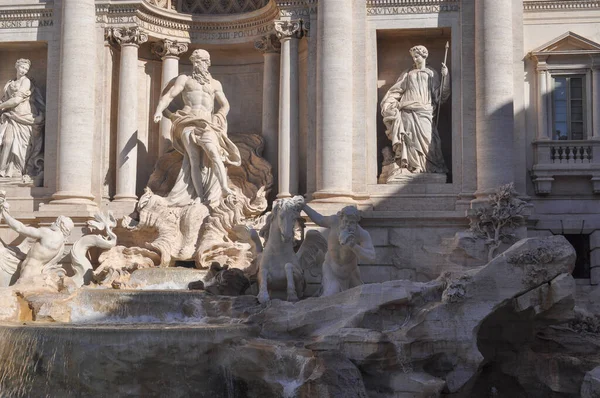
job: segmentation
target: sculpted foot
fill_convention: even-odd
[[[295,291],[293,292],[288,292],[287,297],[287,301],[291,302],[295,302],[299,301],[299,299]]]
[[[259,292],[257,298],[259,302],[259,303],[264,304],[270,301],[270,297],[268,293],[269,292]]]

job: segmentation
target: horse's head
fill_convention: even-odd
[[[263,233],[263,238],[267,239],[273,234],[278,233],[281,242],[286,243],[291,243],[294,239],[294,228],[296,220],[301,217],[299,216],[304,204],[304,198],[298,195],[292,198],[287,198],[276,200],[273,206],[272,211],[267,220],[267,224],[265,230],[268,228],[268,233]]]

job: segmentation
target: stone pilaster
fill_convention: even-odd
[[[352,116],[353,104],[353,71],[351,67],[353,60],[352,30],[353,26],[353,7],[349,5],[347,0],[328,0],[318,2],[319,21],[318,25],[317,86],[317,190],[313,196],[316,200],[345,202],[352,197],[352,144],[353,120]]]
[[[95,126],[95,83],[96,55],[95,4],[94,0],[62,0],[62,22],[60,26],[61,55],[58,106],[59,112],[58,129],[60,136],[58,140],[58,162],[57,191],[53,196],[53,204],[79,204],[95,206],[92,193],[93,141]]]
[[[264,157],[271,163],[274,181],[278,181],[278,141],[279,119],[279,101],[280,67],[280,56],[281,44],[274,34],[270,34],[261,38],[255,42],[255,48],[263,54],[264,61],[263,80],[262,132],[265,143]]]
[[[547,83],[548,81],[548,72],[546,68],[539,65],[538,66],[538,132],[537,136],[538,140],[548,140],[552,138],[549,134],[550,130],[548,123],[548,119],[549,111],[548,106],[550,91]]]
[[[477,187],[476,198],[486,200],[489,194],[496,188],[514,180],[513,163],[514,108],[513,103],[514,88],[513,73],[513,42],[512,1],[479,0],[475,3],[476,75],[476,91]]]
[[[592,115],[592,140],[600,140],[600,68],[595,67],[592,72],[592,81],[593,87],[592,94],[593,92],[592,105],[593,112]]]
[[[152,52],[156,55],[161,58],[162,62],[161,93],[173,78],[178,77],[179,71],[179,59],[180,55],[188,51],[188,44],[174,41],[167,39],[162,40],[162,41],[154,43],[152,47]],[[160,122],[160,133],[161,137],[159,143],[159,154],[162,155],[172,146],[171,141],[170,132],[172,123],[169,118],[163,117]]]
[[[276,21],[274,25],[275,31],[281,43],[279,103],[279,135],[278,178],[279,188],[277,198],[288,197],[298,192],[299,170],[298,166],[299,134],[299,116],[298,111],[299,107],[298,68],[298,40],[303,32],[300,19],[292,21]]]
[[[116,193],[114,197],[115,201],[133,202],[137,201],[136,190],[137,161],[138,103],[138,53],[139,45],[147,41],[148,36],[136,27],[127,27],[123,28],[111,28],[108,32],[108,37],[119,44],[121,49],[118,100],[117,151],[116,178]]]

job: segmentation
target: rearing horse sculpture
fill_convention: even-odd
[[[259,292],[257,297],[260,303],[268,302],[273,294],[276,298],[286,297],[287,301],[298,301],[303,295],[306,284],[303,270],[314,265],[315,260],[319,251],[326,252],[327,248],[327,243],[323,236],[317,231],[309,231],[298,253],[294,253],[294,227],[304,206],[304,199],[301,195],[275,201],[272,211],[267,218],[265,226],[261,229],[259,234],[266,242],[259,259],[259,270],[258,274]]]

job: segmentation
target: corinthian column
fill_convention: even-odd
[[[138,78],[137,74],[138,66],[138,53],[139,45],[147,41],[147,35],[135,27],[127,28],[112,28],[109,33],[110,37],[121,46],[119,82],[118,103],[117,146],[116,183],[116,193],[114,197],[114,201],[137,201],[136,191],[138,122],[137,114],[138,96]]]
[[[317,190],[313,196],[316,200],[337,197],[348,197],[352,195],[352,177],[353,87],[353,72],[351,67],[353,60],[352,30],[353,26],[353,7],[349,5],[347,0],[318,1],[318,13],[319,17],[318,30],[317,71],[318,76],[317,97]]]
[[[155,43],[152,48],[153,53],[160,57],[162,62],[161,93],[172,79],[178,76],[179,72],[179,56],[188,51],[188,44],[165,39],[163,41]],[[170,130],[172,124],[169,118],[163,117],[160,122],[160,131],[161,137],[159,143],[159,155],[164,154],[171,146]]]
[[[272,34],[264,37],[255,42],[255,48],[262,52],[264,60],[263,83],[262,127],[262,135],[265,141],[265,146],[264,157],[271,163],[274,181],[278,180],[278,149],[279,105],[280,53],[281,45],[276,36]]]
[[[275,31],[281,43],[280,76],[279,107],[279,179],[279,189],[278,198],[289,197],[298,192],[299,171],[298,166],[299,132],[298,57],[298,38],[302,36],[301,21],[275,21]]]
[[[94,109],[96,105],[95,92],[96,51],[95,10],[95,0],[62,0],[61,53],[59,95],[59,122],[57,191],[53,196],[53,203],[78,203],[94,205],[92,191],[92,161],[94,129]]]
[[[514,181],[512,156],[513,148],[514,115],[513,96],[514,92],[513,69],[513,46],[512,1],[478,0],[475,4],[476,82],[476,123],[477,153],[477,198],[486,198],[496,187]]]

